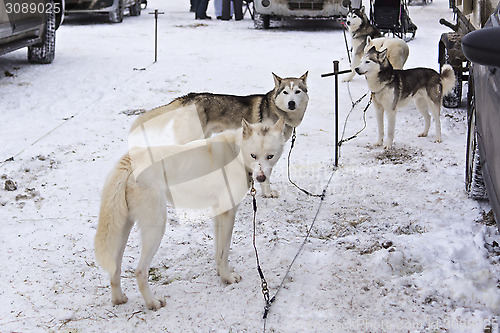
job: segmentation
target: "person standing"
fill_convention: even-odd
[[[212,18],[208,16],[207,16],[206,12],[208,7],[209,0],[193,0],[193,4],[195,9],[195,19],[208,20]]]
[[[216,16],[217,19],[221,20],[222,18],[222,1],[224,0],[214,0],[214,8]],[[234,9],[232,4],[231,2],[230,14],[230,18],[231,18],[234,12]]]
[[[243,8],[242,10],[243,5],[243,1],[241,0],[222,0],[222,20],[230,20],[231,17],[230,12],[230,2],[232,1],[234,9],[235,20],[242,20],[243,18]]]

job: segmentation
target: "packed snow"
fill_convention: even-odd
[[[236,219],[230,262],[243,278],[242,282],[225,286],[216,275],[211,222],[208,215],[169,210],[167,229],[149,275],[153,291],[166,300],[166,307],[154,312],[146,308],[133,276],[140,254],[140,239],[135,227],[124,255],[123,284],[129,303],[118,306],[111,305],[108,275],[95,263],[93,251],[101,189],[107,173],[126,150],[128,130],[136,115],[187,93],[205,91],[243,95],[267,92],[273,88],[272,72],[284,77],[299,76],[308,71],[310,101],[291,156],[291,175],[294,181],[314,193],[321,192],[334,172],[313,229],[270,310],[265,326],[267,332],[495,332],[500,308],[499,278],[500,239],[495,225],[486,217],[490,206],[468,199],[463,187],[467,113],[464,108],[442,110],[443,143],[434,143],[434,125],[426,139],[418,137],[424,121],[413,105],[398,113],[394,148],[388,151],[374,145],[377,133],[373,106],[366,112],[367,128],[356,138],[342,145],[339,168],[333,169],[334,133],[334,78],[320,78],[332,70],[332,60],[340,60],[341,70],[349,67],[341,25],[329,22],[276,23],[270,30],[255,30],[247,12],[244,21],[216,21],[212,1],[209,8],[212,21],[195,21],[187,0],[149,0],[149,8],[138,17],[126,17],[122,24],[109,24],[97,17],[69,16],[57,32],[56,59],[51,65],[29,65],[24,49],[0,57],[0,121],[3,125],[0,146],[0,215],[2,220],[0,278],[0,332],[262,332],[264,303],[252,242],[252,204],[250,195],[242,202]],[[286,152],[275,168],[271,181],[281,197],[268,199],[258,196],[256,244],[272,297],[305,238],[321,200],[306,196],[287,181]],[[409,6],[411,18],[418,27],[416,38],[409,43],[410,55],[405,68],[425,66],[437,69],[437,47],[440,35],[448,29],[438,24],[439,18],[454,19],[447,0],[436,0],[427,6]],[[350,110],[352,102],[367,92],[365,78],[358,76],[349,84],[339,83],[341,126]],[[345,134],[347,138],[362,128],[366,97],[350,115]],[[154,16],[147,13],[157,8],[165,13],[158,20],[159,43],[158,62],[154,63]]]

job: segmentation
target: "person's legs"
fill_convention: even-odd
[[[222,0],[222,15],[221,19],[224,20],[229,20],[231,19],[230,10],[230,6],[231,0]]]
[[[208,6],[209,0],[198,0],[198,4],[196,10],[196,19],[209,19],[212,17],[207,16],[206,13]]]
[[[243,1],[241,0],[232,0],[234,7],[235,20],[242,20],[243,18],[243,11],[242,7],[243,5]]]

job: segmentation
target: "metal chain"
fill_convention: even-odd
[[[302,192],[309,196],[322,198],[324,197],[324,193],[320,194],[314,194],[304,189],[299,186],[293,181],[292,181],[290,173],[290,166],[291,154],[295,144],[296,136],[296,131],[295,126],[293,129],[291,143],[290,149],[288,154],[287,167],[287,174],[289,182]]]
[[[348,120],[356,105],[360,103],[364,97],[366,97],[369,92],[368,92],[355,102],[353,102],[353,105],[346,118],[344,125],[342,134],[341,139],[338,143],[339,151],[339,156],[340,154],[340,147],[341,147],[343,143],[347,142],[355,138],[365,129],[367,125],[366,120],[366,113],[373,100],[373,93],[371,94],[370,99],[367,104],[363,111],[363,120],[364,124],[363,127],[352,136],[346,139],[344,139],[345,132]]]
[[[264,297],[265,305],[263,319],[266,319],[272,302],[274,301],[274,297],[271,301],[270,296],[267,280],[266,280],[260,265],[260,261],[256,244],[256,217],[257,209],[256,194],[257,192],[254,186],[254,182],[252,177],[251,184],[251,190],[250,192],[252,196],[253,208],[253,245],[256,257],[257,267],[258,272],[261,280],[261,287],[262,293]]]
[[[327,189],[332,179],[336,169],[334,169],[331,174],[327,183],[323,190],[321,195],[317,195],[321,199],[315,215],[311,224],[307,230],[306,235],[297,252],[287,269],[285,274],[272,299],[269,292],[268,285],[260,265],[260,261],[256,244],[256,216],[257,210],[256,193],[253,178],[251,182],[251,192],[253,203],[253,245],[256,257],[258,273],[261,279],[261,287],[265,302],[263,318],[264,322],[263,332],[265,333],[268,314],[272,305],[283,286],[295,262],[308,240],[318,216],[325,198]]]

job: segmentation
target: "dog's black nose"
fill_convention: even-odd
[[[289,101],[288,104],[288,108],[291,110],[295,110],[296,106],[296,103],[293,101]]]
[[[266,176],[262,174],[263,175],[258,175],[256,178],[257,181],[261,183],[265,181],[266,180]]]
[[[358,68],[355,68],[355,72],[360,75],[361,75]]]

